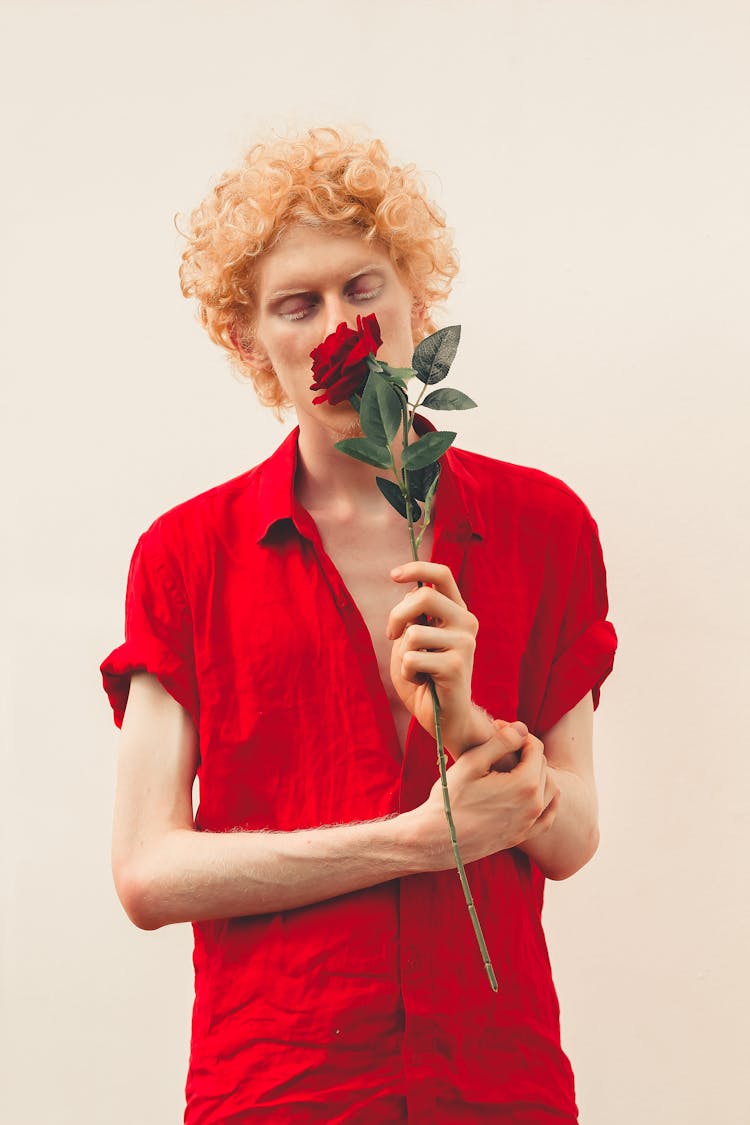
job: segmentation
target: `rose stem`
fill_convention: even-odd
[[[440,706],[436,687],[432,678],[427,676],[432,699],[436,734],[437,756],[445,814],[449,829],[451,843],[457,869],[468,911],[490,986],[494,992],[498,992],[498,983],[476,910],[457,840],[447,783],[447,772],[440,718]],[[402,490],[405,497],[408,525],[413,559],[418,562],[418,551],[415,538],[407,471],[402,469]],[[408,440],[407,404],[403,404],[404,432],[404,449]],[[429,623],[429,619],[425,615],[425,623]],[[420,580],[418,587],[424,585]]]

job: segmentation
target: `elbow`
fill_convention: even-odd
[[[598,822],[596,819],[591,826],[586,841],[582,861],[576,870],[578,870],[590,862],[596,853],[598,849],[600,841],[600,834]]]
[[[138,868],[132,864],[113,864],[113,875],[116,891],[121,904],[130,921],[141,930],[150,931],[157,930],[168,923],[158,905],[164,900],[153,875],[142,868]]]
[[[574,875],[590,862],[598,849],[600,838],[598,823],[594,823],[584,837],[579,840],[579,845],[573,853],[566,857],[560,857],[560,862],[553,861],[548,865],[548,869],[543,871],[545,877],[553,881],[563,881]]]

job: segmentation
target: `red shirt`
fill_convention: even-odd
[[[240,1122],[448,1125],[481,1121],[534,1125],[577,1121],[573,1075],[560,1045],[558,1005],[541,924],[543,876],[522,851],[511,849],[470,865],[468,875],[501,989],[494,995],[488,986],[455,871],[416,875],[296,910],[194,924],[195,998],[185,1120],[189,1125]],[[126,641],[102,663],[104,683],[120,726],[133,670],[151,671],[192,716],[200,742],[198,829],[216,832],[240,829],[288,830],[383,817],[421,804],[437,776],[434,740],[412,719],[403,757],[367,627],[293,489],[298,432],[296,428],[265,463],[176,507],[156,520],[138,541],[130,567],[126,600]],[[599,687],[612,668],[617,636],[608,621],[605,573],[596,525],[584,503],[562,482],[542,472],[453,448],[444,456],[436,500],[433,560],[450,565],[467,604],[479,619],[472,697],[496,717],[521,720],[541,735],[589,692],[598,704]],[[419,418],[417,431],[433,427]]]

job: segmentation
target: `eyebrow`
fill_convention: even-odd
[[[292,287],[287,289],[275,291],[267,297],[267,302],[273,302],[291,296],[305,294],[311,292],[315,287],[311,287],[304,282],[300,282]],[[379,262],[363,266],[345,279],[347,284],[361,276],[373,272],[377,272],[382,273],[384,268]]]

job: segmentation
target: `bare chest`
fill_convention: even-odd
[[[359,611],[369,632],[381,680],[387,696],[403,753],[411,716],[393,689],[390,674],[390,661],[393,642],[385,636],[389,613],[412,587],[394,582],[390,576],[390,570],[411,560],[411,551],[406,523],[379,528],[336,525],[315,517],[325,550],[341,576]],[[419,559],[429,560],[432,552],[432,528],[428,527],[419,549]]]

